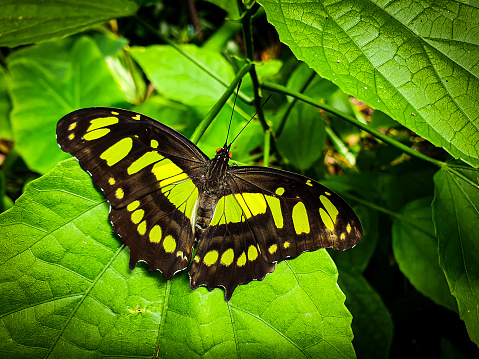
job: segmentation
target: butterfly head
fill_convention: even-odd
[[[218,148],[216,151],[215,159],[220,162],[224,162],[228,163],[231,158],[232,160],[232,154],[230,151],[231,144],[227,145],[225,142],[225,144],[222,148]]]

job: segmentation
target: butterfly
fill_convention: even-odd
[[[360,221],[353,210],[341,197],[312,179],[293,173],[273,168],[231,165],[231,145],[226,142],[211,159],[185,136],[147,116],[134,112],[114,108],[94,107],[77,110],[64,116],[57,124],[57,140],[62,150],[76,157],[81,167],[90,174],[95,185],[101,188],[110,205],[109,218],[115,231],[130,249],[130,269],[134,269],[138,261],[146,261],[150,269],[159,269],[168,281],[173,275],[189,266],[190,285],[193,290],[202,285],[208,288],[224,287],[226,301],[230,300],[236,286],[255,280],[262,280],[266,274],[273,272],[277,262],[297,256],[303,252],[329,247],[339,250],[349,249],[358,243],[363,233]]]

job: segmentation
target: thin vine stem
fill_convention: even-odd
[[[230,97],[234,92],[237,87],[239,82],[245,75],[250,69],[254,65],[251,63],[246,63],[239,71],[234,79],[221,97],[212,108],[201,122],[197,127],[192,135],[190,139],[193,143],[197,144],[204,133]]]
[[[401,213],[395,212],[387,209],[374,203],[368,201],[356,196],[349,193],[342,193],[342,196],[346,198],[354,201],[364,206],[380,212],[384,213],[413,227],[417,229],[427,235],[432,237],[436,237],[436,234],[425,229],[417,225],[417,222]]]
[[[371,127],[359,121],[355,118],[333,107],[313,99],[298,92],[277,84],[268,82],[263,82],[261,85],[262,88],[271,91],[291,96],[311,105],[322,109],[325,111],[335,115],[367,132],[382,141],[394,147],[411,156],[430,163],[440,168],[446,167],[446,163],[432,158],[416,151],[405,145],[391,138]]]

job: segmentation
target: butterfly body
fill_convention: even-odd
[[[225,144],[211,160],[195,145],[185,137],[172,129],[146,116],[126,110],[99,107],[78,110],[67,115],[60,120],[57,127],[57,139],[62,149],[76,157],[83,169],[89,172],[95,184],[102,189],[111,206],[109,218],[115,231],[130,249],[130,268],[134,268],[139,260],[146,261],[150,269],[159,269],[167,279],[190,265],[189,271],[191,287],[206,286],[210,289],[221,286],[225,288],[225,299],[229,300],[235,287],[255,279],[261,280],[274,269],[276,263],[286,258],[296,257],[303,252],[327,247],[342,250],[353,247],[362,237],[361,225],[353,210],[337,195],[315,181],[303,176],[272,168],[230,165],[230,145]]]

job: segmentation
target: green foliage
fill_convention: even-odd
[[[337,269],[325,250],[309,253],[293,261],[285,261],[277,266],[275,275],[239,288],[230,302],[225,302],[223,292],[219,290],[208,292],[204,287],[194,291],[190,289],[186,272],[167,282],[162,278],[141,268],[132,271],[128,269],[129,252],[112,233],[108,220],[108,206],[102,195],[94,188],[89,177],[72,158],[63,162],[42,178],[29,184],[24,195],[17,202],[14,208],[3,215],[0,229],[3,235],[0,251],[1,314],[3,325],[0,331],[2,357],[17,356],[42,357],[49,353],[51,357],[84,357],[90,351],[95,351],[97,357],[110,355],[136,356],[151,356],[160,349],[163,356],[183,358],[198,354],[216,357],[254,357],[259,353],[274,357],[299,356],[355,357],[352,345],[351,316],[343,304],[345,297],[336,285]]]
[[[146,357],[257,357],[368,358],[409,357],[416,352],[443,352],[442,356],[479,356],[479,259],[477,230],[479,221],[479,129],[479,76],[477,72],[479,13],[469,2],[413,3],[402,1],[384,4],[348,0],[328,5],[320,2],[261,0],[262,8],[251,1],[196,3],[205,42],[194,35],[181,5],[122,0],[94,1],[45,1],[41,6],[24,0],[1,2],[0,46],[2,51],[0,77],[0,162],[0,211],[0,272],[0,358]],[[224,143],[232,110],[234,85],[247,65],[232,120],[230,141],[254,114],[260,112],[233,144],[234,161],[296,170],[320,181],[349,200],[364,226],[364,238],[354,249],[344,252],[319,250],[279,263],[274,273],[236,289],[230,302],[225,302],[223,290],[190,289],[187,273],[178,273],[170,282],[141,264],[133,271],[128,270],[129,253],[108,223],[108,203],[73,159],[59,149],[54,135],[57,121],[72,110],[93,106],[123,107],[146,114],[199,141],[200,148],[211,157]],[[457,329],[457,337],[470,337],[464,346],[426,322],[421,337],[408,337],[403,325],[427,306],[435,315]],[[291,52],[272,41],[268,19]],[[261,111],[258,106],[269,92],[273,97]],[[350,94],[368,106],[352,102]]]

